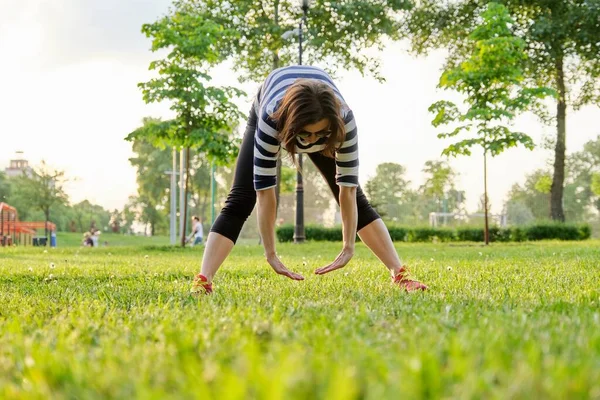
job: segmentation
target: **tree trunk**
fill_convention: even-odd
[[[186,150],[186,160],[185,175],[184,198],[184,203],[183,216],[184,214],[181,242],[181,247],[185,247],[186,242],[187,222],[188,198],[187,200],[188,192],[189,179],[190,157],[190,149],[189,146]]]
[[[557,78],[556,82],[558,91],[557,114],[557,138],[555,150],[554,172],[551,190],[551,218],[556,221],[565,222],[563,206],[563,196],[565,173],[566,134],[566,92],[563,59],[561,55],[556,62],[556,68]]]
[[[48,227],[49,217],[50,209],[48,208],[44,210],[45,218],[45,236],[47,239],[48,241]]]
[[[484,210],[485,222],[484,239],[485,245],[489,245],[489,233],[488,210],[488,205],[487,182],[487,152],[488,151],[484,150]]]

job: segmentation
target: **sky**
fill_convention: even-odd
[[[86,199],[109,209],[122,208],[129,196],[136,193],[135,171],[127,159],[132,155],[130,143],[122,139],[140,125],[143,117],[150,116],[167,118],[171,115],[166,104],[146,105],[136,84],[150,79],[148,64],[157,56],[149,51],[150,41],[141,32],[141,24],[153,21],[168,11],[171,0],[0,0],[0,140],[0,170],[4,169],[19,149],[34,167],[42,160],[55,168],[63,170],[72,180],[66,188],[73,203]],[[445,55],[443,50],[418,58],[408,54],[406,43],[389,44],[382,53],[373,53],[382,59],[382,73],[386,80],[383,84],[352,71],[341,71],[337,84],[355,115],[359,129],[360,179],[363,186],[381,162],[396,162],[406,167],[408,176],[415,188],[423,182],[422,167],[427,160],[440,159],[441,150],[449,143],[436,138],[440,131],[431,125],[432,116],[426,111],[432,103],[443,99],[460,100],[456,94],[436,89]],[[511,185],[523,182],[526,174],[547,165],[553,154],[539,146],[537,150],[512,149],[488,162],[489,191],[493,212],[500,212]],[[578,111],[569,110],[567,125],[567,152],[579,151],[584,143],[599,136],[600,109],[590,106]],[[457,188],[466,191],[468,209],[474,212],[483,191],[482,155],[450,159],[450,165],[458,172]],[[555,126],[544,126],[532,115],[523,115],[516,120],[515,129],[527,133],[540,145],[543,137],[555,135]],[[215,72],[214,83],[226,85],[237,85],[251,95],[257,84],[239,85],[233,72],[226,65]],[[249,109],[250,97],[237,101],[243,111]]]

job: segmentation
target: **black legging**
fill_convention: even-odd
[[[253,177],[254,138],[257,121],[257,117],[253,106],[249,115],[246,129],[236,164],[233,184],[224,206],[210,231],[218,233],[236,242],[243,225],[253,210],[256,202],[256,192],[254,188]],[[336,169],[335,160],[317,152],[308,154],[309,157],[325,178],[339,205],[339,188],[335,180]],[[358,216],[357,231],[380,217],[371,206],[360,187],[357,188],[357,202]]]

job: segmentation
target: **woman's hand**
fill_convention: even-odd
[[[267,256],[267,260],[270,265],[277,274],[282,275],[294,280],[304,280],[304,277],[301,275],[293,272],[288,269],[279,259],[276,255],[271,256]]]
[[[315,274],[321,275],[339,269],[343,267],[350,261],[354,254],[354,249],[350,248],[344,248],[333,262],[325,267],[319,268],[315,270]]]

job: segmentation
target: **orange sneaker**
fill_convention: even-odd
[[[400,270],[393,279],[393,282],[403,288],[408,292],[416,291],[420,290],[424,291],[428,289],[428,287],[422,283],[418,281],[410,279],[410,274],[406,266],[402,266]]]
[[[190,290],[190,294],[193,296],[198,296],[202,294],[212,294],[213,290],[212,287],[212,283],[209,283],[207,278],[201,274],[198,274],[194,279],[192,287]]]

